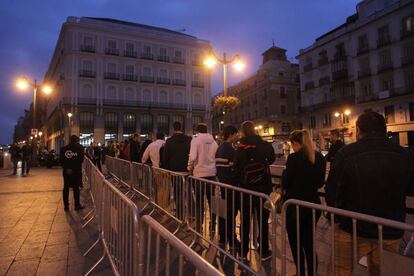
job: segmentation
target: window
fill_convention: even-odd
[[[196,105],[201,105],[201,95],[199,93],[195,93],[197,94],[194,94],[194,97],[193,101],[195,102],[192,102]]]
[[[104,114],[104,118],[105,130],[110,130],[108,131],[111,133],[113,132],[117,133],[118,127],[118,118],[117,113],[113,112],[108,112]]]
[[[280,106],[281,114],[286,114],[286,106],[285,105],[282,105]]]
[[[414,121],[414,102],[410,102],[409,105],[409,117],[410,121]]]
[[[135,51],[134,50],[134,44],[129,42],[127,42],[126,45],[126,51],[131,52]]]
[[[83,40],[84,45],[89,46],[93,46],[93,41],[92,37],[84,37]]]
[[[392,60],[391,62],[391,54],[390,50],[385,50],[387,51],[381,51],[383,52],[379,53],[379,62],[380,66],[383,65],[387,65],[391,64]]]
[[[92,61],[86,60],[84,60],[82,66],[83,70],[88,71],[92,71]]]
[[[151,76],[151,68],[147,67],[144,67],[143,70],[143,75],[148,77]]]
[[[107,65],[108,71],[108,72],[112,73],[116,73],[116,64],[114,63],[110,63]]]
[[[169,116],[167,115],[158,115],[157,118],[157,127],[158,131],[165,133],[163,134],[168,134],[169,132]]]
[[[166,91],[160,91],[159,96],[159,102],[162,103],[168,103],[168,95]]]
[[[163,78],[167,78],[168,77],[167,74],[167,70],[165,69],[161,69],[160,72],[160,77]]]
[[[125,69],[125,73],[129,75],[133,75],[135,70],[133,69],[135,69],[133,65],[126,65]]]
[[[368,38],[366,34],[363,35],[358,37],[358,52],[360,52],[368,49],[369,48],[368,43]]]
[[[183,131],[185,130],[185,126],[184,125],[185,121],[184,120],[184,116],[180,115],[173,115],[172,119],[174,123],[175,122],[179,122],[181,123],[181,127]]]
[[[145,133],[145,134],[153,131],[153,118],[151,114],[143,114],[139,117],[141,117],[141,133]]]
[[[309,121],[309,128],[311,129],[315,129],[316,127],[316,120],[315,116],[310,116]]]
[[[135,96],[134,89],[129,87],[129,89],[128,87],[125,91],[125,99],[129,101],[130,101],[133,100],[131,101],[135,100]]]
[[[414,93],[414,71],[409,71],[404,74],[404,80],[407,92],[410,93]]]
[[[389,34],[389,30],[388,25],[387,25],[378,29],[378,40],[379,44],[381,44],[389,41],[390,39]]]
[[[181,71],[176,71],[175,74],[175,79],[178,80],[182,80],[183,79],[183,75]]]
[[[331,114],[329,113],[325,113],[324,115],[324,119],[323,126],[324,128],[328,128],[331,127]]]
[[[117,44],[115,40],[108,40],[108,48],[112,49],[116,49],[117,48]]]
[[[393,82],[392,78],[388,78],[386,79],[382,79],[381,84],[381,88],[382,90],[380,91],[388,91],[393,88]]]
[[[88,84],[85,84],[82,89],[82,97],[85,98],[91,98],[93,97],[92,92],[92,86]]]
[[[177,51],[176,49],[175,54],[174,56],[178,58],[181,58],[182,56],[182,52],[178,50]]]
[[[124,113],[123,116],[123,132],[126,133],[134,133],[136,130],[136,115],[132,113]]]
[[[269,116],[268,115],[268,107],[265,107],[264,114],[265,112],[265,117]]]
[[[371,85],[369,84],[363,84],[362,86],[363,94],[364,96],[368,96],[371,95]]]
[[[285,99],[286,97],[285,87],[280,87],[280,97],[281,99]]]
[[[413,16],[409,16],[404,18],[403,19],[403,32],[412,32],[414,29],[414,20]]]
[[[345,46],[344,43],[339,43],[341,44],[336,45],[336,50],[335,57],[336,59],[345,58],[346,56]]]
[[[167,56],[167,49],[165,48],[161,48],[159,49],[160,55],[161,56]]]
[[[79,113],[79,118],[80,132],[83,133],[89,133],[93,132],[94,124],[94,113],[92,112],[83,112],[83,111]]]
[[[199,124],[203,122],[203,118],[200,116],[193,116],[192,119],[193,128],[194,130],[197,126]]]
[[[143,49],[144,53],[149,54],[151,54],[151,47],[147,45],[144,45]]]
[[[388,106],[385,106],[384,109],[384,116],[387,124],[388,123],[395,123],[395,115],[394,106],[392,105]]]
[[[108,86],[106,98],[109,99],[117,99],[117,92],[115,87],[111,86],[109,88]]]
[[[143,95],[143,102],[146,103],[151,103],[152,101],[151,96],[151,92],[148,90],[144,90]]]
[[[200,79],[200,74],[198,73],[194,73],[193,76],[194,81],[199,81]]]
[[[181,92],[177,92],[175,95],[175,102],[178,103],[183,103],[183,94]]]

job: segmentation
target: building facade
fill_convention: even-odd
[[[263,58],[262,64],[255,74],[228,89],[228,94],[238,97],[241,102],[236,108],[224,114],[222,109],[215,108],[213,118],[213,130],[218,133],[222,125],[232,124],[238,126],[245,120],[249,120],[253,121],[259,134],[264,138],[268,140],[272,140],[277,137],[286,139],[292,129],[299,127],[299,122],[297,118],[300,102],[299,77],[299,66],[288,61],[286,57],[286,50],[273,45],[262,54]]]
[[[58,148],[67,142],[70,134],[80,135],[82,145],[94,141],[103,143],[109,140],[124,140],[136,132],[143,134],[160,131],[171,135],[173,121],[181,121],[187,133],[192,132],[193,126],[200,122],[210,122],[211,90],[209,73],[203,69],[201,60],[211,49],[209,42],[189,35],[166,29],[111,19],[83,17],[68,17],[61,30],[57,44],[44,81],[55,84],[53,95],[48,102],[47,119],[43,129],[50,148]]]
[[[300,66],[302,110],[302,121],[304,126],[313,130],[314,138],[319,140],[323,149],[327,144],[330,130],[337,129],[341,131],[347,143],[355,140],[355,123],[357,116],[366,111],[371,110],[384,114],[390,136],[403,146],[414,146],[414,0],[364,0],[357,5],[357,13],[347,18],[346,23],[317,38],[313,45],[300,51],[298,58]]]

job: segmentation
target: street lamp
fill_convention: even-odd
[[[349,116],[351,114],[351,110],[350,109],[346,109],[342,112],[335,111],[334,115],[336,118],[340,118],[341,120],[341,121],[342,126],[345,122],[345,118],[347,118],[344,116]]]
[[[69,138],[71,135],[71,118],[73,115],[73,114],[69,112],[70,113],[67,113],[68,118],[69,122],[69,127],[68,125],[69,131]]]

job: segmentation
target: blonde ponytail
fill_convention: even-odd
[[[303,130],[297,130],[293,131],[290,135],[290,141],[299,143],[303,148],[311,164],[315,164],[315,151],[314,146],[311,135],[309,131],[305,129],[301,129]]]

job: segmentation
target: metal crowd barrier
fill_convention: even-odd
[[[154,273],[157,275],[188,275],[190,271],[193,275],[197,275],[197,271],[199,271],[205,275],[219,276],[224,275],[218,270],[171,233],[153,218],[147,215],[142,217],[143,230],[142,233],[142,241],[140,249],[140,255],[143,259],[143,267],[142,271],[148,276]],[[193,266],[189,267],[189,262]]]
[[[290,211],[290,223],[295,223],[296,245],[297,257],[297,263],[301,264],[301,238],[301,231],[304,231],[301,225],[301,216],[308,216],[307,220],[311,219],[312,225],[312,260],[306,260],[308,264],[313,266],[313,275],[317,275],[317,266],[316,237],[317,213],[322,212],[329,212],[330,230],[330,261],[328,275],[338,275],[336,259],[335,228],[335,216],[346,217],[352,219],[352,252],[349,257],[352,258],[352,269],[353,275],[357,275],[357,267],[359,260],[363,255],[359,256],[359,243],[362,239],[367,240],[358,236],[358,223],[370,223],[376,225],[378,232],[377,244],[379,252],[379,275],[389,275],[390,272],[384,274],[384,242],[383,233],[385,227],[396,229],[412,233],[414,233],[414,225],[391,220],[341,209],[331,207],[293,199],[284,202],[282,209],[282,228],[281,239],[282,261],[282,276],[286,275],[287,271],[287,252],[286,237],[288,214],[288,208],[294,212]],[[302,275],[300,264],[297,268],[297,275]],[[370,254],[374,254],[375,246],[372,247]],[[371,244],[377,239],[370,239]],[[377,275],[374,271],[372,275]],[[312,261],[312,265],[308,262]]]

